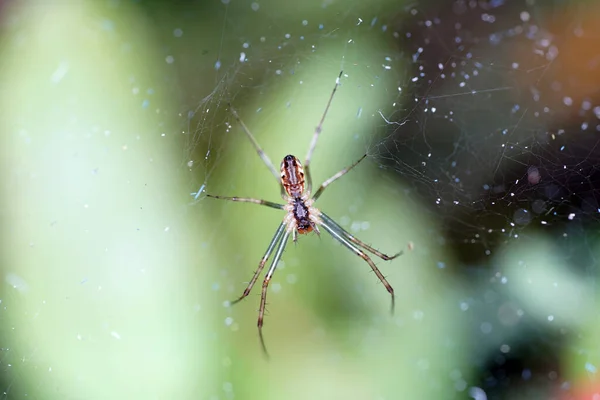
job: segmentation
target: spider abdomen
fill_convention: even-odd
[[[292,207],[293,216],[295,220],[298,233],[303,234],[307,234],[313,230],[313,221],[311,221],[311,216],[309,208],[301,198],[293,199]]]

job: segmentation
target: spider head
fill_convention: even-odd
[[[280,168],[281,176],[281,182],[288,196],[295,198],[301,196],[304,191],[304,173],[301,162],[293,155],[288,155],[283,158]]]

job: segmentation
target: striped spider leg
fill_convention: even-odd
[[[274,256],[263,280],[257,326],[263,352],[268,356],[262,332],[268,285],[282,256],[290,236],[296,241],[299,234],[307,234],[313,231],[319,233],[320,226],[345,247],[364,260],[369,265],[391,296],[391,306],[392,312],[394,307],[394,290],[372,260],[367,253],[371,253],[385,261],[392,260],[402,254],[402,252],[389,256],[364,243],[345,230],[331,218],[312,205],[320,197],[328,186],[349,172],[366,158],[366,154],[354,163],[338,172],[322,183],[311,197],[312,183],[309,165],[326,116],[342,76],[340,72],[322,117],[314,132],[305,161],[304,168],[298,159],[292,155],[285,156],[280,165],[279,174],[250,131],[240,118],[236,110],[230,107],[232,113],[246,134],[258,155],[277,180],[280,187],[281,196],[286,204],[280,204],[255,198],[227,197],[211,195],[206,196],[229,201],[252,203],[286,211],[285,216],[274,235],[259,263],[258,267],[243,293],[240,297],[230,304],[235,304],[247,297],[258,279],[266,263],[274,252]]]

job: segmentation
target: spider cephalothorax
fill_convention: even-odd
[[[280,168],[281,174],[281,182],[287,195],[292,198],[297,198],[301,197],[305,189],[305,179],[304,170],[299,160],[294,155],[288,155],[283,158]]]
[[[207,195],[214,198],[242,202],[254,203],[286,211],[286,215],[280,225],[260,262],[258,268],[241,296],[234,303],[238,302],[247,296],[250,292],[269,257],[275,251],[273,260],[263,281],[258,321],[259,335],[265,354],[266,350],[262,334],[262,329],[266,300],[267,288],[291,234],[295,242],[298,234],[304,234],[314,231],[319,234],[319,226],[323,228],[335,239],[369,264],[371,268],[390,294],[392,299],[392,310],[394,305],[394,293],[393,289],[368,255],[363,250],[367,251],[384,260],[395,259],[402,251],[393,256],[388,256],[364,243],[345,230],[331,218],[312,205],[319,198],[327,186],[347,173],[366,157],[366,154],[353,164],[343,169],[328,179],[312,194],[312,183],[309,166],[324,120],[343,73],[340,73],[319,124],[314,132],[305,161],[304,168],[298,159],[292,155],[288,155],[283,158],[279,174],[271,162],[247,127],[241,120],[235,110],[231,107],[231,112],[241,126],[257,152],[263,161],[278,181],[281,189],[281,195],[287,204],[279,204],[264,200],[250,198],[228,197]]]

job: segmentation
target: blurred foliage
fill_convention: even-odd
[[[2,344],[3,398],[182,398],[344,398],[348,399],[453,398],[475,397],[494,372],[486,363],[502,365],[522,348],[529,350],[528,362],[542,355],[531,345],[533,337],[558,337],[536,372],[555,371],[576,383],[599,364],[593,332],[598,329],[594,284],[576,275],[551,238],[535,232],[499,247],[486,268],[456,263],[459,246],[442,246],[441,224],[424,204],[407,201],[412,182],[400,182],[393,171],[380,169],[375,148],[401,128],[382,124],[381,117],[411,104],[396,84],[414,73],[414,66],[393,40],[372,29],[362,29],[373,15],[394,25],[403,25],[405,3],[392,2],[155,2],[81,1],[73,6],[39,0],[2,5],[0,79],[2,198]],[[243,291],[284,214],[251,204],[227,203],[188,194],[200,187],[213,194],[279,200],[279,189],[226,108],[231,101],[275,164],[289,152],[302,159],[340,69],[345,73],[325,123],[312,166],[316,185],[370,151],[367,161],[329,188],[317,205],[366,242],[389,254],[404,249],[406,254],[392,262],[377,263],[397,292],[395,315],[389,316],[389,296],[366,264],[325,235],[301,237],[297,245],[290,243],[271,283],[264,333],[272,358],[268,363],[261,354],[256,328],[260,283],[240,305],[226,306]],[[514,398],[545,398],[561,389],[545,380],[521,381],[505,390]],[[378,73],[387,54],[395,54],[390,74]],[[503,372],[520,378],[525,368],[520,365]],[[303,38],[292,45],[283,39],[287,36]]]

